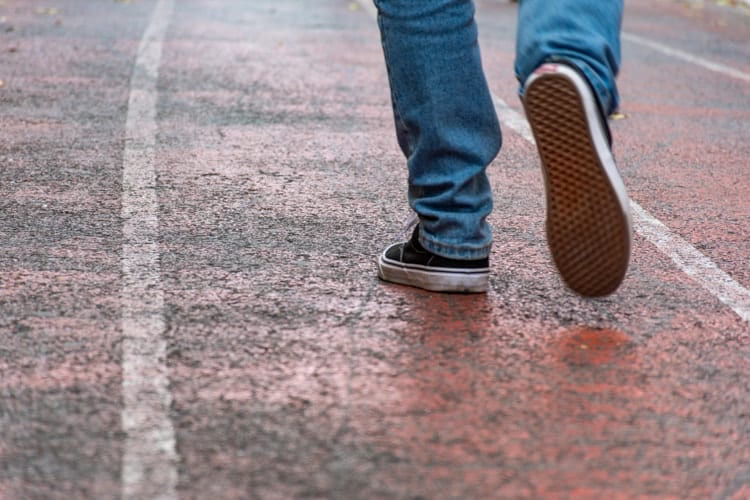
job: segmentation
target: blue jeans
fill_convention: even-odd
[[[493,237],[486,219],[492,209],[492,194],[485,170],[501,148],[501,133],[493,102],[482,68],[473,0],[375,0],[389,81],[398,142],[407,159],[409,204],[420,216],[420,242],[425,248],[440,256],[457,259],[480,259],[488,256]],[[620,31],[623,7],[623,0],[520,0],[515,71],[521,85],[538,66],[547,61],[565,61],[578,67],[588,79],[605,115],[616,109],[619,100],[615,82],[620,60]]]

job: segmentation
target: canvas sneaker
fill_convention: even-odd
[[[566,64],[548,63],[539,67],[527,80],[524,87],[523,105],[538,148],[545,181],[547,214],[546,225],[548,243],[553,260],[565,283],[574,291],[584,296],[605,296],[615,291],[624,279],[628,266],[631,249],[632,227],[629,203],[625,188],[614,161],[607,122],[586,79],[576,70]]]
[[[458,260],[441,257],[426,250],[418,241],[419,226],[416,226],[409,241],[394,244],[387,248],[380,256],[378,260],[378,275],[382,280],[438,292],[482,293],[487,291],[489,280],[489,259],[469,260]]]

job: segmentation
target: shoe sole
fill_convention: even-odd
[[[431,291],[440,292],[467,293],[486,293],[489,285],[489,268],[468,269],[454,268],[439,268],[407,264],[387,258],[383,252],[378,261],[378,276],[385,281],[420,288]]]
[[[632,225],[627,194],[614,162],[593,93],[584,78],[573,69],[560,65],[544,65],[529,78],[524,92],[523,105],[537,144],[545,180],[547,211],[546,228],[549,248],[554,262],[567,286],[583,296],[598,297],[613,293],[623,281],[630,259]]]

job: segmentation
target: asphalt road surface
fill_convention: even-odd
[[[386,245],[398,240],[407,211],[405,165],[396,145],[382,54],[372,5],[345,0],[0,0],[0,499],[401,498],[405,499],[566,498],[750,498],[750,201],[747,178],[750,154],[750,10],[740,2],[627,0],[623,39],[622,108],[612,121],[616,156],[633,203],[635,226],[633,262],[621,290],[604,300],[583,300],[565,289],[551,264],[543,233],[544,208],[541,170],[518,100],[512,71],[516,4],[501,0],[478,1],[483,60],[503,125],[504,149],[489,169],[495,195],[491,290],[486,296],[441,295],[382,283],[376,278],[375,257]]]

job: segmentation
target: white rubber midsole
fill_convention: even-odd
[[[489,283],[489,268],[466,269],[460,268],[439,268],[417,265],[407,264],[387,258],[384,253],[378,260],[378,270],[380,278],[386,281],[412,286],[432,291],[445,292],[481,293],[487,291]]]

